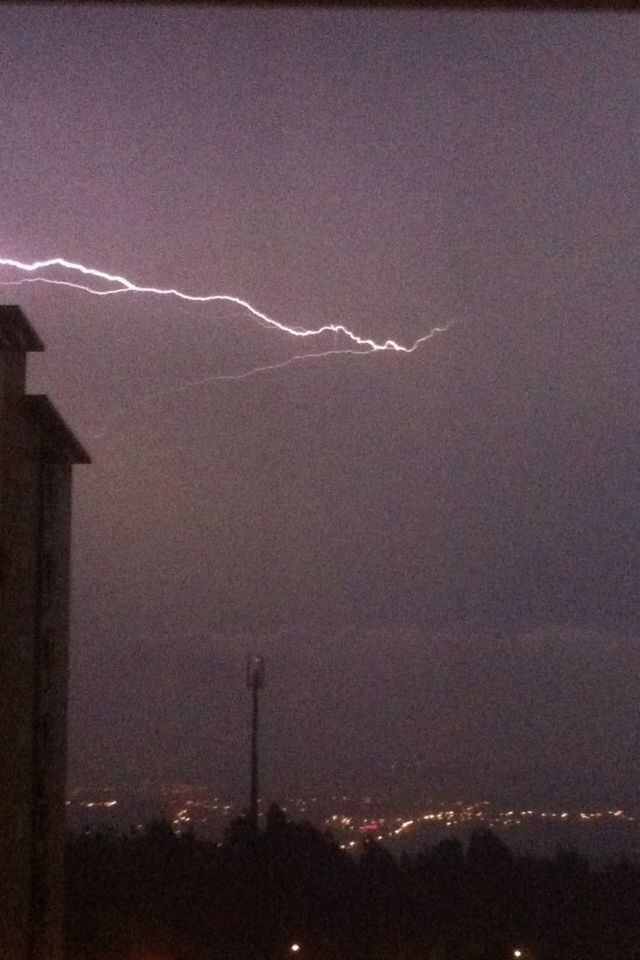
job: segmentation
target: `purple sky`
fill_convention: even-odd
[[[318,359],[250,379],[169,392],[187,381],[280,361],[301,350],[334,347],[332,335],[311,344],[263,328],[233,304],[194,305],[133,294],[104,299],[45,285],[0,289],[4,302],[20,302],[49,347],[31,361],[30,388],[49,393],[95,458],[76,474],[70,753],[72,782],[181,777],[243,787],[246,746],[244,658],[249,647],[266,653],[265,794],[321,786],[402,791],[634,797],[639,752],[640,582],[638,241],[640,213],[640,18],[629,15],[141,8],[3,7],[1,51],[0,256],[29,260],[62,256],[148,284],[239,296],[290,326],[343,323],[362,335],[408,342],[455,319],[457,324],[412,354]]]

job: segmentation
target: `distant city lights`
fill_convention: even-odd
[[[321,829],[329,829],[340,849],[356,852],[365,836],[391,845],[414,839],[419,840],[425,829],[438,828],[450,831],[483,827],[508,833],[527,827],[544,827],[547,831],[555,824],[592,831],[595,825],[615,824],[637,828],[638,819],[636,812],[614,807],[602,809],[584,809],[562,806],[556,809],[534,809],[526,805],[500,807],[487,800],[472,802],[458,801],[444,805],[431,801],[396,804],[364,798],[335,795],[331,797],[282,797],[280,807],[291,820],[307,819]],[[196,788],[188,784],[174,784],[145,790],[142,795],[148,814],[143,813],[134,790],[115,795],[113,789],[91,792],[79,789],[71,792],[66,804],[71,827],[75,824],[81,829],[103,817],[111,823],[135,824],[145,817],[165,816],[177,835],[194,830],[217,841],[223,834],[229,822],[242,813],[242,805],[205,788]],[[263,798],[259,807],[264,812],[269,803]]]

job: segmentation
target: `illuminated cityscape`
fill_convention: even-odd
[[[363,838],[372,836],[393,851],[416,848],[438,840],[448,833],[465,837],[479,827],[489,828],[511,845],[542,849],[561,844],[578,844],[582,848],[614,853],[620,848],[635,856],[640,854],[640,815],[636,812],[614,807],[600,808],[504,806],[488,801],[438,803],[434,801],[408,802],[404,807],[368,797],[356,798],[344,795],[283,798],[280,807],[294,821],[307,820],[322,831],[329,831],[342,849],[359,851]],[[241,815],[246,805],[242,802],[184,784],[174,784],[162,788],[137,792],[75,789],[67,801],[67,822],[76,830],[91,828],[120,830],[130,828],[143,829],[149,817],[162,817],[171,823],[174,833],[179,835],[192,830],[201,837],[216,841],[221,840],[230,822]],[[260,802],[260,811],[264,815],[266,803]]]

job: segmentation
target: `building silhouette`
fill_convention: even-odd
[[[63,883],[70,556],[71,486],[73,464],[91,461],[46,396],[25,393],[27,352],[45,349],[19,306],[0,306],[0,950],[1,960],[59,960],[62,956]]]

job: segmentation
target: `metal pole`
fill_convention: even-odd
[[[247,686],[251,691],[252,704],[251,727],[250,785],[249,820],[254,832],[258,827],[259,781],[259,692],[264,686],[264,662],[262,656],[249,656],[247,663]]]
[[[255,831],[258,826],[259,771],[258,762],[258,736],[259,714],[259,687],[256,681],[257,677],[254,676],[252,686],[252,724],[251,747],[251,772],[250,795],[250,821]]]

